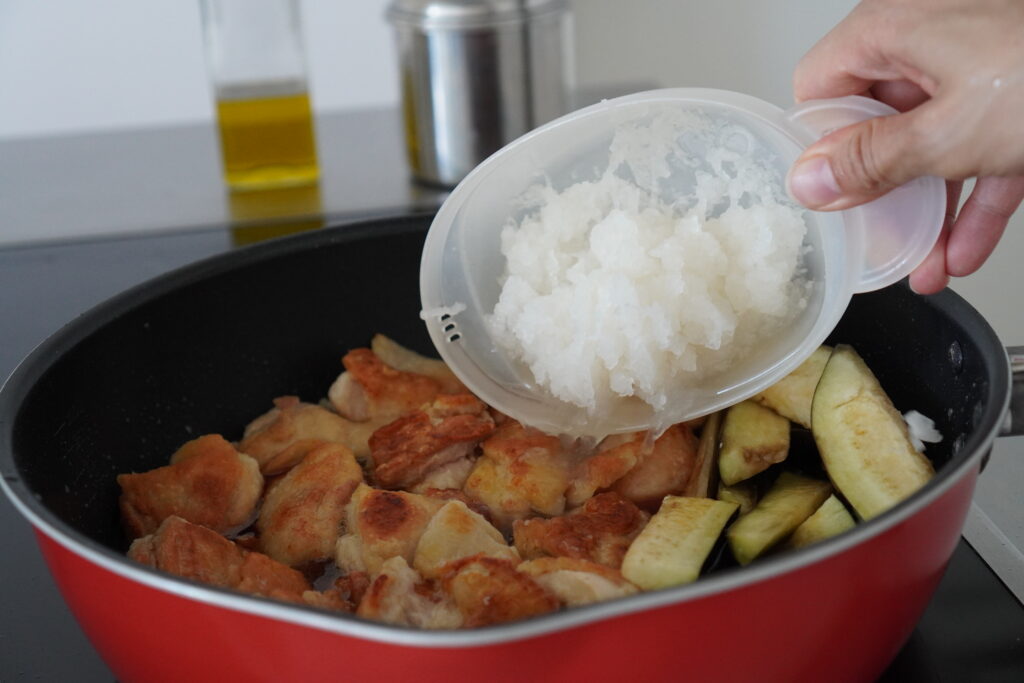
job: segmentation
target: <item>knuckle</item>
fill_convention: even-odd
[[[890,156],[880,150],[880,146],[887,143],[879,124],[879,119],[870,119],[851,132],[843,153],[834,160],[833,172],[840,187],[847,191],[869,194],[874,194],[895,186],[891,165],[886,159]]]
[[[844,190],[873,195],[883,193],[905,183],[917,176],[925,174],[944,175],[939,167],[949,156],[948,152],[953,141],[943,126],[937,126],[925,118],[902,115],[870,119],[857,126],[846,142],[844,151],[833,169],[838,183]]]

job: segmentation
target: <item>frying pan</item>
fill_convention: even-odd
[[[852,344],[866,360],[901,411],[916,409],[935,420],[945,439],[927,450],[939,473],[926,487],[887,513],[818,545],[766,559],[747,568],[725,568],[693,584],[496,626],[456,632],[424,632],[237,594],[169,576],[128,561],[117,508],[116,474],[159,467],[182,442],[211,431],[236,439],[244,425],[269,407],[271,398],[289,393],[316,402],[340,371],[340,356],[380,332],[424,353],[433,353],[419,313],[418,266],[429,215],[369,221],[289,237],[204,260],[133,288],[86,313],[44,342],[16,369],[0,393],[0,466],[4,490],[32,525],[55,581],[87,635],[120,680],[451,680],[668,680],[862,681],[876,678],[904,644],[934,591],[960,536],[979,470],[1007,416],[1012,381],[1006,351],[984,319],[952,291],[921,298],[902,285],[855,297],[830,341]]]

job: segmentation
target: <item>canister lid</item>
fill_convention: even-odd
[[[568,10],[568,0],[393,0],[387,11],[387,19],[394,23],[410,24],[423,28],[460,28],[484,26],[509,21],[523,21],[544,13]]]

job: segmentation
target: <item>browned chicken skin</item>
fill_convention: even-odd
[[[611,435],[602,441],[595,452],[576,464],[571,481],[566,492],[566,503],[571,507],[578,507],[597,492],[606,489],[624,476],[639,462],[640,449],[636,447],[633,434]]]
[[[593,497],[582,506],[563,516],[550,519],[535,518],[517,521],[513,528],[515,546],[524,560],[547,556],[566,557],[588,560],[617,569],[621,566],[622,559],[631,542],[639,533],[650,517],[634,504],[615,492],[606,492]]]
[[[559,600],[526,574],[518,571],[514,561],[477,555],[463,558],[447,565],[440,579],[443,588],[451,596],[462,615],[464,627],[476,627],[513,621],[553,611],[560,607]]]
[[[182,577],[218,587],[231,589],[255,595],[331,609],[350,609],[350,605],[337,594],[322,594],[312,590],[306,579],[301,573],[262,554],[242,549],[216,532],[173,515],[167,518],[153,534],[134,540],[128,552],[128,557],[140,563]]]
[[[580,505],[597,491],[614,490],[645,509],[656,510],[665,495],[680,493],[684,490],[695,468],[698,442],[688,426],[676,425],[668,428],[654,443],[649,443],[645,431],[609,436],[600,443],[596,451],[577,464],[566,495],[569,506]]]
[[[365,571],[376,574],[386,560],[393,557],[401,557],[411,564],[418,543],[423,532],[433,515],[444,505],[444,501],[408,492],[378,490],[362,484],[355,492],[346,510],[346,533],[338,541],[335,553],[336,563],[345,571]]]
[[[385,364],[397,370],[426,376],[438,382],[441,393],[448,394],[468,393],[467,389],[451,370],[444,361],[424,356],[404,347],[382,334],[377,334],[372,338],[371,349]]]
[[[332,557],[347,504],[353,492],[363,479],[363,472],[350,450],[339,444],[321,442],[306,453],[303,459],[268,491],[257,522],[262,552],[283,563],[295,567]]]
[[[412,411],[374,432],[369,442],[374,467],[373,474],[376,483],[385,488],[409,488],[424,480],[430,472],[472,455],[478,443],[494,431],[494,423],[482,402],[468,394],[440,395],[430,404]]]
[[[136,537],[153,533],[167,517],[175,515],[223,533],[231,531],[250,520],[262,492],[263,480],[255,460],[239,452],[219,435],[206,435],[185,443],[171,458],[171,464],[144,473],[118,475],[117,481],[122,490],[120,505],[123,520],[130,535]]]
[[[345,370],[328,390],[328,399],[337,412],[347,419],[358,422],[379,419],[392,419],[432,401],[441,391],[441,384],[432,378],[419,374],[397,370],[387,365],[370,349],[363,348],[350,351],[342,359]]]
[[[559,439],[522,425],[508,418],[482,445],[482,453],[464,486],[464,492],[486,505],[498,527],[507,532],[515,520],[523,519],[536,514],[560,515],[565,509],[565,491],[569,481],[570,457],[562,448]]]

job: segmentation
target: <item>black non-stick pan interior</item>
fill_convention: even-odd
[[[236,440],[245,424],[271,407],[273,397],[292,394],[312,403],[321,399],[342,368],[339,360],[348,349],[367,345],[374,333],[383,333],[418,351],[434,354],[419,315],[419,258],[429,216],[377,221],[309,233],[223,255],[144,284],[84,315],[42,345],[14,375],[0,398],[5,422],[15,472],[4,474],[26,488],[56,517],[91,540],[120,552],[125,545],[118,518],[116,474],[161,466],[184,441],[212,431]],[[940,465],[957,452],[966,453],[998,424],[1007,388],[1005,351],[983,320],[953,292],[922,298],[900,285],[856,297],[830,341],[852,344],[875,371],[901,411],[915,409],[934,419],[947,439],[927,452]]]

